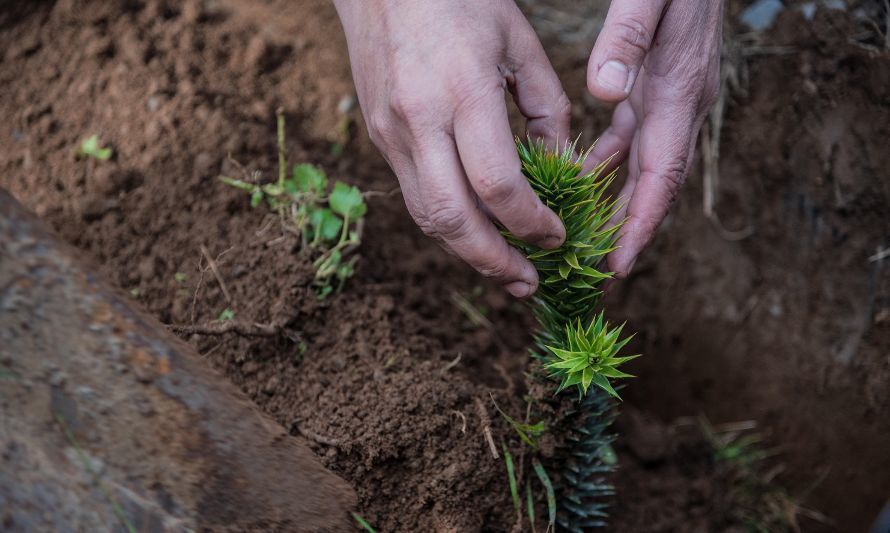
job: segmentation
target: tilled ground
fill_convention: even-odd
[[[286,324],[298,338],[193,337],[205,357],[296,437],[308,440],[325,464],[355,485],[361,514],[380,530],[508,530],[514,519],[502,461],[494,461],[482,436],[481,399],[498,442],[511,435],[487,397],[519,413],[532,321],[521,306],[450,258],[417,231],[402,205],[389,170],[365,137],[358,108],[347,104],[353,93],[340,25],[327,2],[98,2],[74,1],[11,4],[0,17],[2,114],[9,119],[0,132],[0,183],[86,253],[112,282],[129,291],[165,324],[204,323],[229,307],[240,321]],[[632,407],[618,425],[628,436],[617,446],[623,461],[614,521],[617,530],[717,530],[738,523],[738,497],[726,497],[739,479],[713,461],[713,451],[700,434],[658,421],[703,412],[716,421],[755,418],[780,447],[796,495],[830,469],[807,502],[854,529],[864,527],[890,490],[887,417],[889,275],[869,256],[889,238],[888,61],[846,40],[858,28],[838,14],[819,12],[814,23],[804,26],[794,13],[783,15],[773,43],[791,47],[792,52],[748,57],[748,94],[734,93],[723,134],[719,210],[725,227],[755,229],[745,240],[728,239],[701,215],[701,172],[696,170],[657,242],[613,297],[615,313],[629,318],[644,354],[626,394]],[[343,293],[320,301],[311,286],[312,266],[241,193],[218,182],[218,174],[238,175],[237,162],[271,176],[275,167],[274,109],[281,106],[287,116],[290,161],[319,163],[332,177],[383,193],[372,198],[357,275]],[[583,97],[583,44],[547,40],[585,129],[602,128],[608,113]],[[109,163],[84,162],[72,155],[82,139],[96,132],[116,153]],[[492,328],[474,324],[452,303],[457,294],[484,310]],[[213,275],[199,270],[202,244],[217,261],[230,301]]]

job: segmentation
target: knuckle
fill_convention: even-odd
[[[483,276],[490,279],[502,279],[506,277],[508,268],[504,261],[500,261],[488,260],[476,267],[477,271]]]
[[[369,136],[374,144],[379,147],[383,147],[392,136],[393,131],[391,118],[389,114],[378,110],[370,113],[368,117],[367,125]]]
[[[669,192],[669,203],[672,203],[679,191],[679,188],[685,180],[687,163],[684,157],[675,157],[667,162],[662,173],[662,177],[670,183]]]
[[[558,96],[554,105],[554,109],[553,116],[560,121],[568,122],[571,118],[572,108],[571,103],[565,91],[562,91],[560,95]]]
[[[648,52],[651,46],[653,37],[651,31],[639,20],[631,16],[627,16],[619,19],[614,22],[612,28],[613,36],[618,46],[632,53],[636,56],[642,57]]]
[[[469,218],[463,209],[450,202],[440,202],[427,213],[427,223],[431,232],[444,238],[455,239],[466,235]],[[429,235],[426,230],[423,231]]]
[[[511,178],[512,174],[507,172],[502,169],[493,169],[482,174],[477,180],[476,191],[482,201],[491,206],[501,205],[508,202],[514,195],[517,191],[516,183]]]
[[[402,85],[393,89],[390,95],[389,105],[392,112],[396,117],[408,124],[411,124],[424,115],[428,107],[427,101],[413,88]]]

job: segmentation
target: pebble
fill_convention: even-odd
[[[147,103],[147,107],[150,112],[155,112],[159,109],[166,99],[163,95],[159,94],[154,94],[148,97]]]
[[[110,199],[98,194],[87,194],[75,200],[74,206],[75,212],[79,214],[83,219],[88,221],[100,218],[107,212],[117,207],[118,203],[115,199]]]
[[[195,158],[193,162],[193,174],[197,177],[205,177],[214,174],[218,171],[218,165],[214,170],[214,159],[208,152],[200,152]]]
[[[249,69],[261,70],[265,62],[271,51],[271,48],[265,39],[259,35],[255,35],[249,42],[246,48],[244,58],[244,66]]]
[[[157,267],[157,262],[154,256],[147,256],[138,264],[137,271],[140,277],[144,281],[152,280],[155,276]]]
[[[342,97],[338,103],[337,109],[340,114],[346,114],[353,110],[355,106],[356,100],[355,96],[350,94]]]

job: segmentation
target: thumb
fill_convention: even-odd
[[[616,102],[624,100],[630,93],[645,58],[651,46],[667,0],[615,0],[611,4],[601,32],[593,48],[588,65],[587,83],[589,92],[595,97],[603,101]]]

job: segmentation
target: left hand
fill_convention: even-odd
[[[640,253],[651,240],[667,212],[688,172],[699,129],[718,92],[723,0],[613,0],[603,27],[590,56],[587,79],[589,92],[599,100],[617,103],[610,127],[603,133],[589,159],[597,163],[616,153],[615,165],[627,157],[629,174],[620,194],[625,205],[615,219],[627,218],[618,242],[619,248],[608,256],[608,265],[618,279],[626,277]]]

